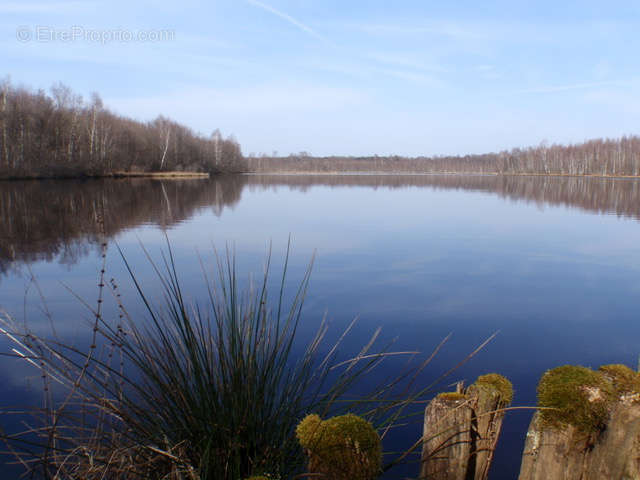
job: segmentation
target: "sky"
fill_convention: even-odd
[[[207,136],[218,127],[225,135],[234,134],[246,155],[263,153],[285,155],[304,151],[316,155],[439,155],[481,153],[547,143],[574,143],[597,137],[614,137],[640,133],[640,1],[537,1],[311,0],[109,1],[1,0],[0,5],[0,77],[10,76],[12,83],[45,90],[60,81],[87,98],[96,90],[111,111],[145,121],[164,114]]]

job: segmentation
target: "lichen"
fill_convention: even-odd
[[[496,373],[491,373],[479,376],[474,384],[481,388],[490,388],[496,391],[500,397],[501,402],[508,405],[513,401],[513,387],[511,382],[505,377]]]
[[[640,375],[625,365],[621,364],[602,365],[599,370],[612,384],[614,391],[618,397],[629,394],[640,393]]]
[[[323,422],[318,415],[312,414],[304,418],[297,427],[296,432],[298,439],[308,456],[308,468],[310,473],[321,474],[333,480],[373,480],[381,473],[382,454],[380,438],[371,424],[357,415],[350,414],[334,417]]]
[[[437,398],[446,401],[455,401],[466,400],[467,396],[463,393],[457,392],[444,392],[437,395]]]
[[[601,372],[597,372],[585,367],[566,365],[547,371],[542,377],[537,388],[538,396],[538,406],[546,408],[541,410],[541,418],[543,426],[562,427],[568,425],[574,425],[578,430],[588,433],[600,431],[605,427],[610,407],[614,398],[612,387]]]

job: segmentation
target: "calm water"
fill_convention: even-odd
[[[259,272],[270,242],[276,266],[281,260],[290,234],[293,246],[289,280],[295,284],[315,251],[316,255],[301,338],[312,334],[326,310],[335,336],[356,314],[361,318],[344,349],[344,357],[356,353],[378,326],[382,326],[380,346],[397,337],[393,350],[416,349],[429,353],[449,332],[453,336],[419,380],[426,385],[456,363],[495,331],[498,337],[440,387],[463,378],[469,383],[481,374],[496,371],[511,379],[516,391],[514,405],[534,405],[537,380],[546,369],[569,363],[595,367],[607,363],[625,363],[635,368],[640,350],[640,222],[640,182],[632,180],[526,177],[396,176],[242,176],[211,180],[173,181],[127,180],[0,183],[0,307],[38,331],[50,328],[40,296],[41,292],[58,334],[73,340],[81,337],[90,314],[68,291],[95,301],[99,259],[97,217],[102,211],[108,243],[108,275],[117,279],[134,315],[139,307],[115,246],[116,241],[152,296],[156,282],[139,243],[158,259],[167,234],[178,261],[183,284],[193,300],[205,299],[199,255],[207,266],[212,264],[212,248],[234,247],[242,273]],[[491,479],[516,478],[530,412],[507,415]],[[0,396],[3,406],[39,401],[38,373],[13,360],[0,357]],[[391,439],[396,449],[410,444],[420,436],[419,421]],[[396,471],[392,478],[417,474],[417,465]],[[395,367],[391,362],[379,372],[386,375]],[[8,351],[7,341],[0,340],[0,349]]]

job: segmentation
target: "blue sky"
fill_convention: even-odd
[[[147,121],[163,113],[207,135],[217,128],[238,138],[245,154],[276,151],[282,154],[305,151],[315,154],[384,154],[429,155],[479,153],[546,142],[577,142],[594,137],[613,137],[640,132],[640,2],[568,1],[564,2],[464,1],[233,0],[153,2],[147,1],[5,1],[0,2],[0,76],[10,75],[13,83],[46,89],[59,80],[85,96],[96,90],[113,111]],[[104,35],[160,35],[161,29],[170,32],[157,41],[101,39]]]

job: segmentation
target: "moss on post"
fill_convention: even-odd
[[[439,394],[438,393],[437,398],[446,401],[460,401],[467,400],[467,395],[463,393],[457,392],[443,392]]]
[[[566,365],[548,371],[543,375],[538,386],[538,406],[548,408],[541,411],[541,418],[543,425],[557,427],[572,425],[585,433],[597,432],[602,430],[606,425],[609,409],[613,401],[613,388],[601,372],[597,372],[585,367]]]
[[[640,455],[640,379],[638,374],[624,364],[603,365],[596,371],[580,366],[567,365],[547,371],[542,377],[538,386],[538,406],[547,408],[536,412],[528,430],[519,479],[525,480],[576,479],[605,479],[640,478],[640,466],[637,461]]]
[[[496,373],[491,373],[479,376],[474,384],[480,388],[492,389],[499,395],[501,403],[507,405],[511,403],[513,399],[513,387],[511,382],[505,377]]]
[[[614,391],[618,396],[640,393],[640,375],[625,365],[621,364],[611,364],[602,366],[597,370],[600,372],[612,383]]]
[[[380,438],[371,424],[357,415],[350,414],[334,417],[323,422],[318,415],[312,414],[304,418],[297,427],[296,432],[298,439],[308,456],[308,467],[310,473],[324,474],[328,480],[373,480],[381,473],[382,454]]]

